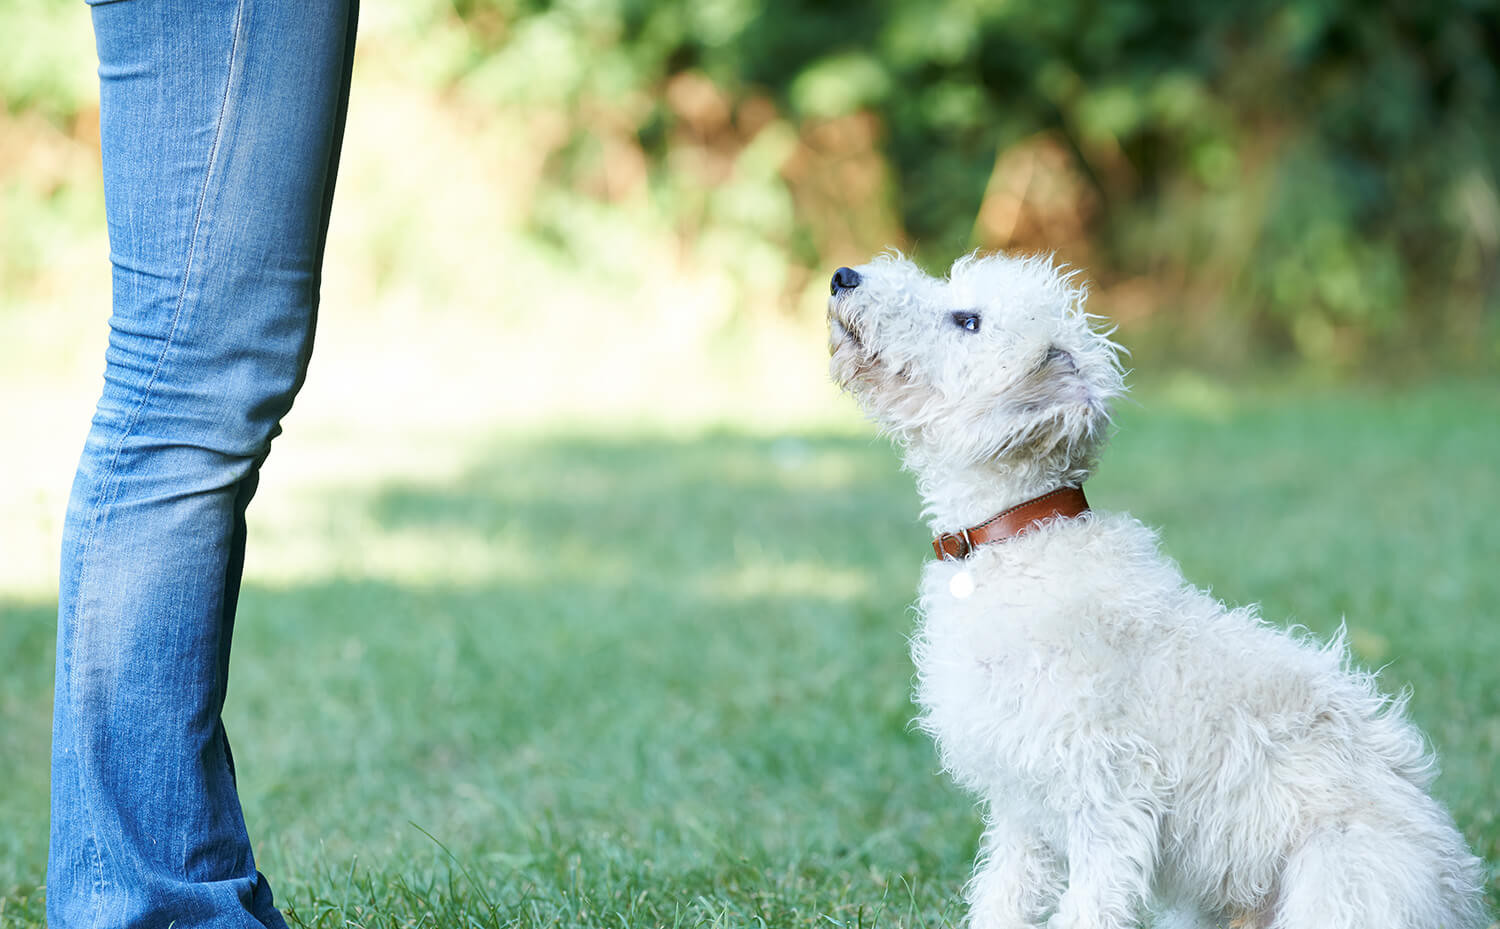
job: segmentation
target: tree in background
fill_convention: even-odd
[[[1336,366],[1410,352],[1445,352],[1480,364],[1494,360],[1500,206],[1494,153],[1500,146],[1500,6],[1482,0],[1369,4],[1355,0],[1252,3],[1049,0],[902,2],[898,0],[574,0],[558,3],[460,0],[456,8],[473,36],[469,64],[453,78],[503,104],[544,108],[565,118],[554,125],[545,179],[556,189],[617,202],[645,196],[704,257],[750,262],[755,279],[776,278],[785,299],[814,286],[828,266],[894,243],[937,261],[974,247],[1054,251],[1089,268],[1111,313],[1181,343],[1243,343]],[[541,209],[538,227],[566,242],[570,235]]]
[[[1286,3],[1117,0],[411,0],[385,8],[386,30],[368,29],[361,45],[402,65],[435,101],[524,128],[524,153],[503,155],[523,194],[528,236],[563,259],[639,274],[621,238],[673,242],[683,268],[723,268],[734,280],[732,318],[752,320],[777,310],[816,314],[829,269],[895,245],[936,266],[973,247],[1049,251],[1089,271],[1097,308],[1121,322],[1135,347],[1218,361],[1293,358],[1331,369],[1495,367],[1500,348],[1500,0],[1292,0]],[[0,34],[27,37],[0,59],[0,295],[27,289],[78,228],[95,226],[97,203],[78,192],[93,128],[86,14],[50,0],[0,0]],[[54,147],[40,124],[79,144]]]

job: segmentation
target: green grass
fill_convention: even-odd
[[[443,438],[466,459],[458,473],[326,486],[295,500],[284,527],[257,530],[240,616],[227,715],[256,852],[294,926],[487,926],[952,926],[963,914],[957,901],[980,825],[974,805],[939,776],[932,747],[910,728],[909,606],[927,542],[913,489],[886,443],[861,430],[832,426],[777,434],[739,429],[498,432]],[[1493,872],[1500,859],[1500,609],[1499,384],[1482,382],[1408,389],[1218,392],[1190,384],[1151,392],[1121,411],[1120,433],[1089,490],[1096,507],[1129,510],[1162,529],[1165,546],[1192,579],[1232,602],[1261,601],[1266,617],[1328,633],[1345,617],[1360,661],[1380,667],[1388,688],[1414,687],[1411,711],[1443,756],[1437,791]],[[41,925],[53,603],[0,592],[0,655],[0,926]],[[295,545],[325,553],[307,570],[264,568]]]

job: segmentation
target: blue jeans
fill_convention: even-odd
[[[314,330],[323,252],[346,109],[358,0],[106,0],[92,7],[100,75],[102,156],[113,278],[113,306],[103,388],[73,486],[64,530],[56,671],[47,913],[52,927],[285,927],[252,856],[221,716],[245,541],[245,513],[270,445],[305,375]]]

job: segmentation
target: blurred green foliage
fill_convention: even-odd
[[[1491,0],[1299,0],[1292,2],[1005,0],[857,0],[456,0],[473,40],[468,64],[453,77],[497,101],[559,107],[572,121],[549,180],[575,190],[592,168],[571,156],[585,139],[617,133],[644,152],[657,202],[686,228],[735,226],[746,248],[766,243],[809,271],[894,238],[921,256],[945,260],[974,246],[1053,250],[1090,267],[1108,304],[1113,285],[1136,280],[1137,315],[1168,330],[1227,328],[1264,352],[1289,352],[1337,366],[1423,349],[1482,363],[1495,361],[1500,219],[1495,151],[1500,150],[1500,6]],[[780,165],[736,157],[766,125],[790,125],[795,139],[825,160],[860,160],[867,142],[888,173],[873,190],[818,190],[787,151]],[[995,231],[977,220],[1002,178],[1005,152],[1043,142],[1066,157],[1052,159],[1053,191],[1022,185],[1018,219]],[[874,195],[892,208],[894,226],[863,222],[849,235],[818,211],[864,210],[859,197]],[[695,145],[725,160],[720,176],[693,171],[674,155]],[[818,132],[864,113],[874,128],[820,140]],[[733,197],[693,194],[727,179],[748,189]],[[763,207],[739,214],[740,201]]]
[[[683,266],[723,268],[735,284],[738,319],[778,307],[813,314],[830,269],[895,245],[938,267],[972,247],[1049,251],[1086,269],[1095,286],[1094,308],[1119,320],[1131,344],[1209,363],[1293,357],[1327,369],[1494,367],[1500,356],[1500,0],[1294,0],[1287,2],[1029,0],[413,0],[381,14],[374,43],[440,105],[459,100],[473,112],[505,115],[523,128],[536,163],[516,167],[530,235],[563,258],[638,267],[619,240],[675,239]],[[10,121],[31,112],[63,128],[91,117],[86,18],[81,5],[39,0],[0,0],[0,34],[25,37],[0,58],[0,89]]]
[[[93,45],[82,3],[63,3],[56,0],[3,0],[0,4],[0,36],[4,36],[4,54],[0,54],[0,100],[7,111],[31,110],[53,120],[61,121],[75,116],[95,98],[93,69],[76,67],[78,61],[92,61]]]

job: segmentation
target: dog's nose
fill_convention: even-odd
[[[851,290],[858,286],[861,280],[860,274],[848,267],[839,267],[832,276],[830,287],[830,293],[836,295],[843,291]]]

